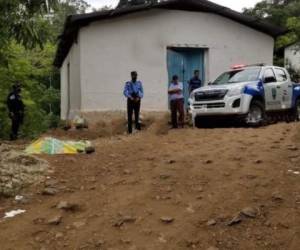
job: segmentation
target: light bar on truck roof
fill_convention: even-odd
[[[234,65],[230,68],[233,69],[241,69],[246,67],[246,65],[244,64],[236,64],[238,65]]]
[[[263,63],[258,63],[256,64],[248,64],[250,65],[242,64],[237,64],[232,66],[231,69],[242,69],[246,67],[257,66],[264,66],[267,64]]]

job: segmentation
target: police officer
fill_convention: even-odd
[[[134,111],[135,117],[135,126],[136,130],[141,130],[141,127],[139,121],[140,108],[141,104],[141,99],[142,99],[144,95],[143,86],[141,81],[137,80],[138,75],[136,71],[132,71],[134,72],[131,72],[131,81],[126,82],[125,87],[123,93],[124,95],[127,99],[127,104],[128,124],[128,133],[131,134],[132,132],[132,117]]]
[[[9,112],[9,116],[12,122],[11,129],[10,139],[15,141],[18,137],[18,133],[20,125],[23,123],[24,115],[24,106],[21,95],[20,96],[21,91],[21,87],[20,83],[17,83],[13,85],[12,92],[8,94],[7,101],[7,105]]]
[[[202,83],[202,82],[199,76],[200,76],[200,72],[199,70],[195,70],[194,73],[194,77],[190,79],[189,84],[189,92],[192,93],[193,91],[194,90],[201,87]]]

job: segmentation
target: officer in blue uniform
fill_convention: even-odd
[[[199,70],[195,70],[194,73],[194,77],[190,79],[189,84],[189,93],[193,93],[191,92],[196,89],[201,87],[202,86],[202,82],[199,76],[200,76],[200,72]]]
[[[132,71],[134,72],[131,72],[131,81],[126,82],[125,87],[123,93],[124,95],[127,99],[127,104],[128,124],[128,133],[131,134],[132,132],[132,117],[134,111],[135,119],[135,126],[136,130],[141,130],[141,127],[139,121],[140,109],[141,103],[141,99],[142,99],[144,95],[143,86],[141,81],[137,80],[138,75],[136,71]]]
[[[11,130],[10,139],[15,141],[18,137],[18,133],[20,125],[22,125],[24,117],[24,106],[21,95],[20,96],[21,90],[21,84],[17,83],[13,85],[13,87],[12,92],[8,94],[7,101],[7,105],[9,112],[9,116],[11,120]]]

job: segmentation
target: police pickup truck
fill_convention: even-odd
[[[194,90],[191,94],[189,100],[189,109],[195,126],[201,118],[208,117],[240,117],[247,125],[258,126],[263,124],[267,121],[271,121],[281,119],[285,119],[289,121],[300,120],[300,86],[291,82],[290,76],[286,69],[274,66],[268,66],[261,64],[245,66],[243,65],[234,66],[231,70],[220,75],[215,81],[204,87]]]

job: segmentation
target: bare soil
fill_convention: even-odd
[[[264,249],[269,250],[297,250],[300,245],[300,190],[300,164],[300,125],[296,123],[285,124],[284,123],[256,129],[248,128],[187,129],[167,131],[163,128],[161,134],[159,127],[131,136],[120,135],[93,140],[97,151],[90,155],[62,156],[43,156],[54,170],[43,184],[26,189],[21,193],[26,198],[22,203],[9,199],[0,198],[0,215],[13,209],[25,209],[25,213],[10,219],[0,219],[0,237],[1,249],[38,249],[62,249],[147,250],[199,249],[242,250]],[[57,190],[51,195],[45,195],[44,188]]]

